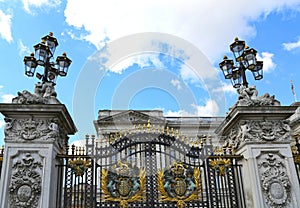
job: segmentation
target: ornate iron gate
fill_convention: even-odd
[[[193,142],[170,129],[153,129],[149,126],[144,128],[137,128],[130,132],[111,135],[100,142],[96,140],[94,136],[86,136],[86,150],[72,146],[68,153],[57,156],[65,164],[59,167],[58,171],[64,170],[64,176],[60,183],[57,207],[71,208],[84,207],[88,208],[101,207],[119,207],[123,208],[130,207],[176,207],[180,208],[187,207],[245,207],[241,171],[241,166],[238,162],[241,157],[234,154],[230,147],[219,150],[214,149],[210,139],[203,138]]]

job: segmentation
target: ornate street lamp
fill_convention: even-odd
[[[255,80],[259,80],[263,78],[263,62],[261,61],[257,61],[256,56],[257,52],[256,50],[245,45],[245,41],[242,41],[237,38],[235,38],[235,42],[230,45],[230,49],[234,55],[235,59],[235,63],[234,65],[234,61],[225,56],[224,57],[223,61],[219,64],[220,67],[223,72],[225,79],[231,79],[234,88],[238,88],[242,85],[248,88],[248,84],[245,73],[247,69],[250,70],[253,74]]]
[[[35,53],[33,53],[29,56],[25,56],[24,58],[25,70],[25,74],[31,78],[35,73],[36,67],[40,66],[44,67],[44,74],[36,73],[36,77],[44,82],[49,82],[55,84],[58,75],[63,76],[67,76],[68,69],[72,62],[67,56],[65,52],[63,55],[57,57],[56,62],[53,61],[54,57],[54,53],[57,46],[58,46],[58,40],[54,37],[52,31],[48,35],[42,38],[40,43],[36,44],[34,47]]]

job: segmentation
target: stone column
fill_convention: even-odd
[[[39,101],[30,99],[24,99],[19,93],[19,97],[15,99],[13,104],[0,104],[0,111],[5,117],[6,126],[5,127],[5,150],[0,185],[1,189],[0,194],[0,208],[14,208],[18,207],[29,208],[52,208],[56,207],[56,203],[58,183],[58,171],[57,166],[59,162],[56,158],[56,155],[65,151],[68,140],[68,136],[73,134],[77,131],[74,123],[65,106],[61,104],[48,104],[50,99],[43,99]],[[33,99],[39,96],[30,95]]]
[[[251,102],[247,102],[248,106],[245,104],[237,103],[226,116],[226,118],[216,131],[216,133],[223,137],[225,145],[233,146],[238,151],[236,152],[244,157],[242,161],[243,169],[243,183],[246,202],[246,207],[265,208],[270,207],[291,207],[296,208],[300,207],[300,190],[290,145],[291,141],[291,130],[288,118],[295,113],[297,106],[262,105],[259,98],[254,99],[246,98]],[[268,105],[273,102],[267,102]],[[244,99],[242,96],[240,100]]]

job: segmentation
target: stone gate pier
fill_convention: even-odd
[[[275,100],[274,96],[267,94],[260,97],[256,96],[258,92],[253,88],[256,92],[251,93],[245,91],[240,93],[239,100],[229,112],[223,122],[216,131],[222,138],[225,146],[232,146],[237,150],[236,154],[242,155],[243,176],[244,192],[246,200],[246,207],[264,208],[267,207],[291,207],[295,208],[300,207],[300,192],[298,179],[291,149],[292,135],[298,122],[294,114],[298,106],[280,106],[279,101]]]
[[[15,98],[11,104],[0,104],[0,111],[5,117],[6,126],[5,127],[5,151],[2,167],[2,175],[0,183],[1,190],[0,193],[0,208],[7,208],[28,207],[33,208],[52,208],[57,207],[56,202],[57,196],[60,194],[57,188],[58,181],[62,179],[62,174],[57,171],[58,160],[56,159],[56,155],[65,151],[68,140],[68,135],[72,135],[76,132],[76,128],[70,115],[64,105],[59,103],[55,96],[42,96],[46,94],[32,94],[25,91]]]

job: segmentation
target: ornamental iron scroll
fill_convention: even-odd
[[[266,203],[269,207],[275,208],[286,207],[289,203],[291,199],[291,184],[286,172],[286,168],[283,162],[278,153],[265,153],[263,158],[258,164],[259,172],[260,170],[262,190],[265,197]]]
[[[199,168],[193,168],[180,162],[174,162],[174,164],[170,167],[164,171],[159,169],[158,174],[158,188],[160,195],[160,200],[163,202],[176,202],[177,208],[182,208],[186,207],[186,202],[195,200],[199,200],[199,193],[201,189],[201,181],[200,177],[201,173]]]
[[[39,204],[41,192],[41,185],[42,181],[41,174],[43,166],[42,167],[42,162],[37,160],[35,156],[32,153],[29,152],[19,155],[19,159],[13,164],[12,169],[12,173],[11,180],[9,188],[9,197],[10,207],[27,208],[37,208]]]
[[[146,174],[145,170],[134,165],[126,162],[119,161],[117,164],[113,166],[110,170],[104,169],[102,171],[102,183],[103,201],[118,202],[121,208],[127,208],[130,202],[143,201],[145,198],[146,178]]]

